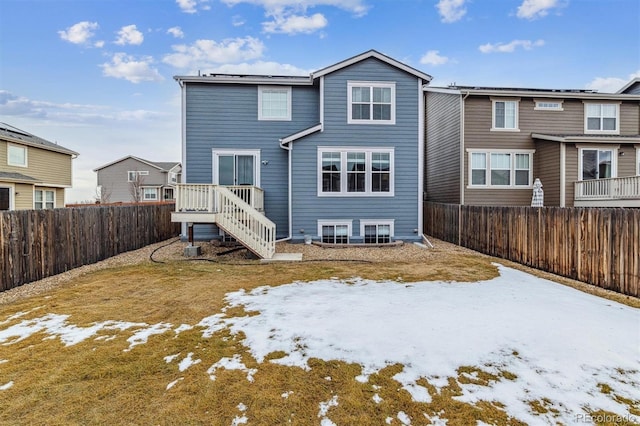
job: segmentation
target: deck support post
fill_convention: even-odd
[[[187,223],[188,231],[188,244],[186,248],[185,246],[184,253],[184,257],[189,257],[200,256],[202,252],[200,246],[195,246],[194,241],[193,222]]]

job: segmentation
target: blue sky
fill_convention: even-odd
[[[214,72],[303,75],[373,48],[434,76],[432,85],[445,86],[449,84],[520,87],[596,89],[602,92],[614,92],[634,77],[640,77],[640,2],[634,0],[215,0],[0,0],[0,120],[81,153],[74,161],[74,188],[67,191],[67,202],[90,200],[95,194],[96,178],[93,168],[130,154],[154,161],[180,161],[180,89],[172,76]]]

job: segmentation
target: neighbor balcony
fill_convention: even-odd
[[[640,207],[640,176],[630,176],[632,177],[611,178],[587,180],[575,182],[575,187],[574,206],[579,207]]]

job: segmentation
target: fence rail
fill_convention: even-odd
[[[424,229],[428,235],[484,253],[571,278],[631,296],[640,297],[640,209],[565,208],[551,207],[538,208],[521,207],[463,206],[425,202]]]
[[[180,225],[171,222],[171,213],[174,209],[174,204],[154,205],[139,204],[126,206],[102,206],[45,210],[31,210],[0,212],[0,292],[81,266],[94,263],[112,256],[176,236],[180,233]]]

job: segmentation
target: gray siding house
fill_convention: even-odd
[[[174,188],[181,178],[181,164],[177,162],[154,162],[130,155],[94,169],[97,174],[97,182],[103,202],[107,203],[122,202],[152,202],[174,200],[175,196]]]
[[[557,90],[469,87],[425,88],[426,116],[426,153],[425,198],[430,201],[474,205],[531,205],[533,181],[539,177],[544,187],[544,204],[548,206],[640,206],[640,94],[627,93],[609,94],[586,90]],[[627,88],[631,90],[636,86],[631,84]]]
[[[235,203],[229,210],[246,212],[253,219],[255,212],[262,214],[274,225],[266,224],[266,233],[275,232],[274,238],[300,242],[311,239],[327,243],[384,243],[396,240],[417,241],[422,240],[422,218],[424,119],[422,87],[431,80],[430,76],[378,52],[371,50],[303,77],[209,75],[195,77],[175,76],[182,89],[183,105],[183,173],[185,184],[179,185],[176,209],[172,220],[193,224],[195,238],[216,238],[223,231],[244,242],[241,235],[246,231],[249,239],[256,234],[244,225],[251,219],[229,218],[229,224],[222,223],[223,203]],[[272,253],[268,252],[260,256],[269,257]]]

